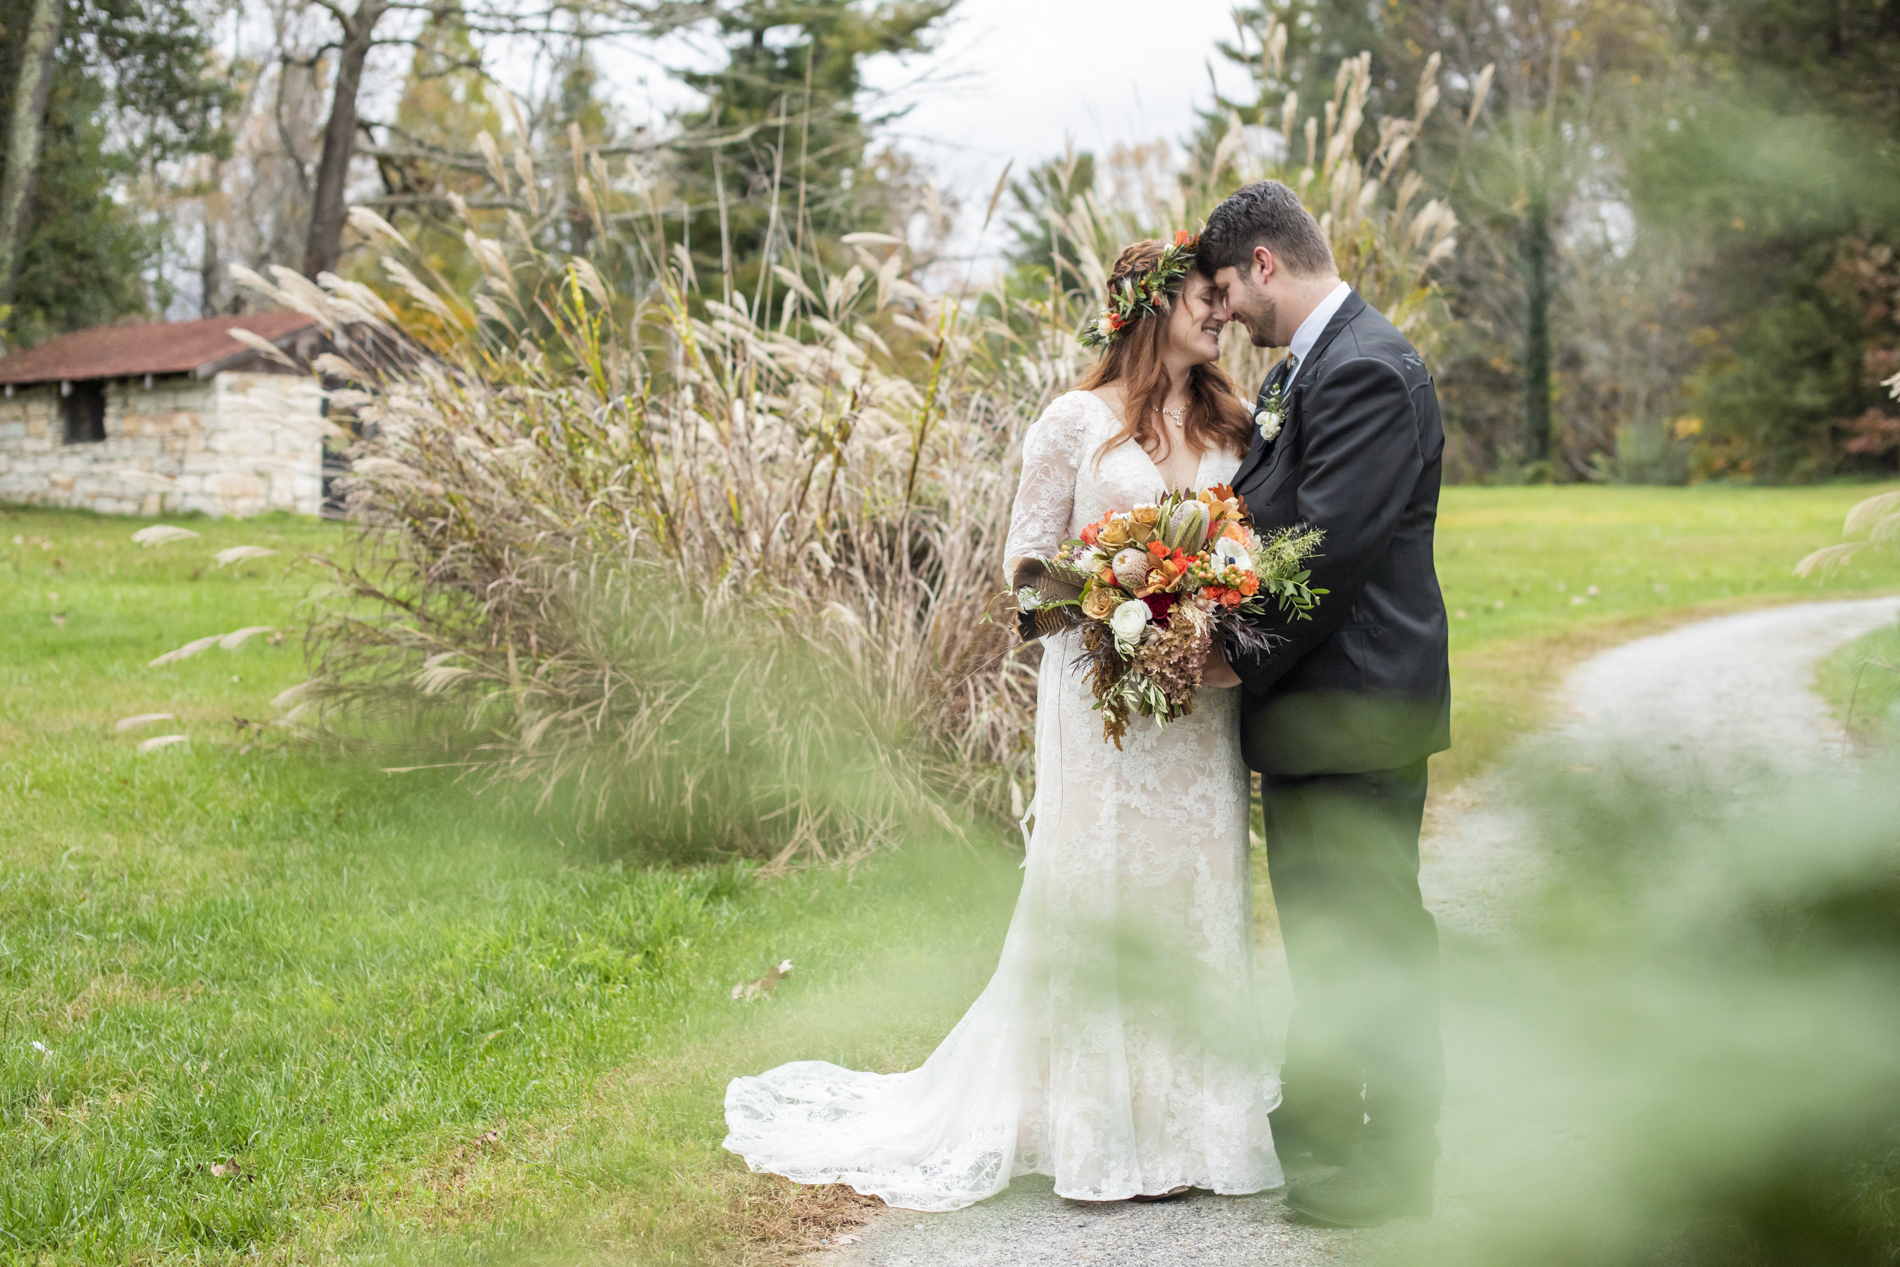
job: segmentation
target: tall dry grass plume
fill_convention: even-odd
[[[1276,148],[1235,124],[1208,162],[1178,172],[1165,206],[1107,208],[1088,201],[1059,225],[1082,261],[1037,297],[964,287],[925,291],[902,239],[853,234],[830,267],[774,238],[769,293],[735,294],[731,275],[704,280],[661,230],[668,191],[633,164],[618,176],[575,141],[570,167],[482,146],[506,214],[461,210],[482,281],[459,295],[391,224],[360,208],[351,221],[378,254],[380,288],[325,275],[314,285],[285,270],[239,278],[275,302],[306,312],[365,354],[322,360],[332,408],[359,428],[346,502],[362,540],[338,560],[309,630],[313,675],[294,711],[330,733],[406,748],[406,763],[457,765],[481,787],[514,789],[672,855],[736,852],[785,864],[851,858],[919,831],[949,831],[969,813],[1019,814],[1030,793],[1035,654],[985,618],[1002,586],[1000,562],[1023,430],[1084,368],[1073,333],[1104,290],[1103,260],[1126,241],[1189,222],[1237,183],[1272,173],[1325,198],[1318,209],[1347,275],[1421,343],[1431,342],[1430,267],[1452,250],[1452,218],[1402,171],[1410,130],[1389,126],[1368,156],[1354,153],[1369,64],[1362,57],[1342,72],[1321,147],[1308,121],[1309,164],[1291,170],[1292,111]],[[549,246],[561,217],[587,224],[579,253]],[[1239,347],[1229,369],[1257,382],[1258,353]]]

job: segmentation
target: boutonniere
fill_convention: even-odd
[[[1282,385],[1276,384],[1267,393],[1265,404],[1254,414],[1254,421],[1264,441],[1270,443],[1274,441],[1285,423],[1285,411]]]

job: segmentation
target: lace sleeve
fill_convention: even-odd
[[[1025,557],[1051,558],[1068,534],[1086,415],[1078,393],[1071,393],[1055,400],[1031,427],[1024,438],[1022,475],[1012,511],[1005,549],[1004,572],[1011,579],[1016,563]]]

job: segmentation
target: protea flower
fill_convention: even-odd
[[[1132,593],[1145,583],[1153,567],[1153,559],[1147,551],[1130,547],[1117,553],[1112,563],[1112,569],[1121,586]]]
[[[1208,506],[1196,500],[1183,502],[1173,510],[1161,538],[1170,549],[1198,550],[1205,538],[1210,519]]]

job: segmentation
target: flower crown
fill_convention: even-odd
[[[1095,319],[1085,324],[1078,333],[1078,342],[1087,347],[1108,346],[1118,337],[1123,329],[1140,318],[1158,312],[1160,300],[1193,266],[1199,239],[1197,235],[1182,230],[1176,232],[1173,244],[1165,248],[1153,266],[1145,272],[1126,278],[1111,288],[1108,307]]]

